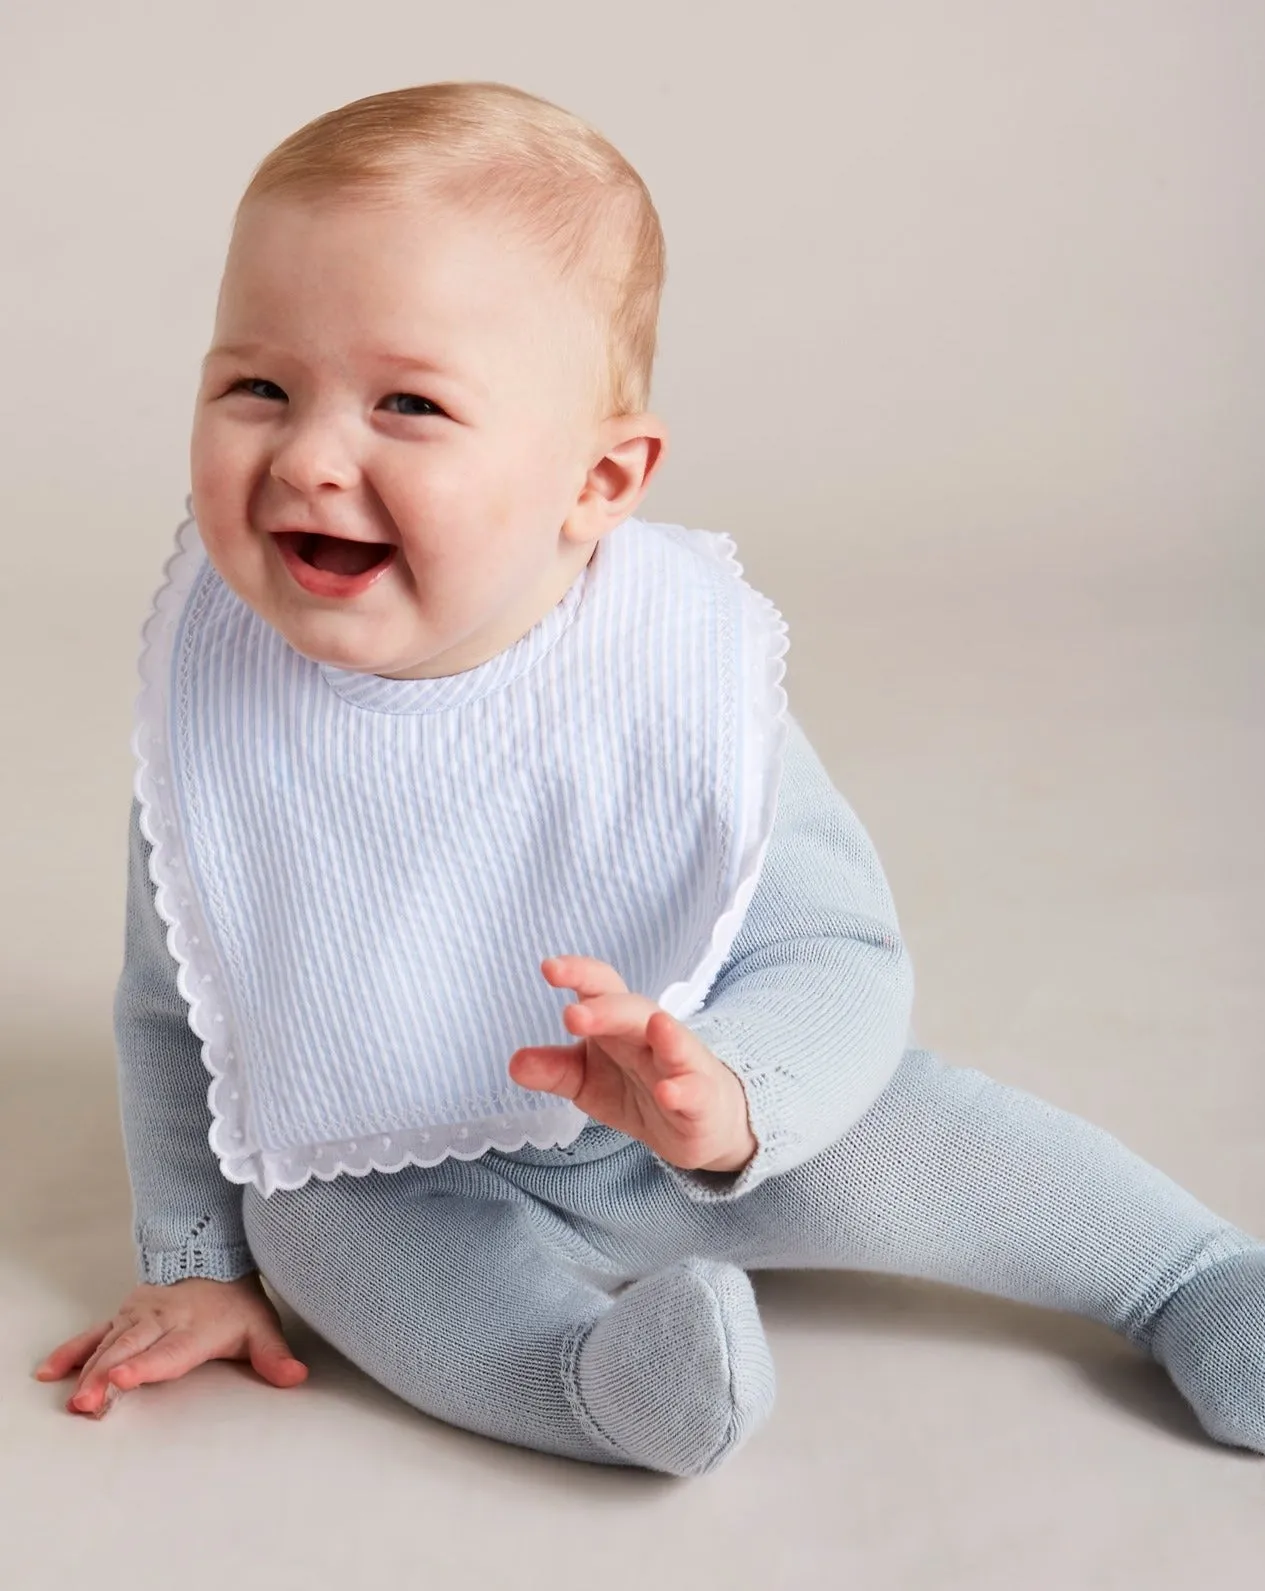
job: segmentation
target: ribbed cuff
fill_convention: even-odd
[[[178,1250],[161,1250],[142,1247],[137,1250],[138,1272],[141,1281],[155,1285],[171,1285],[183,1280],[200,1278],[226,1282],[236,1280],[255,1271],[257,1267],[249,1248],[245,1244],[224,1248],[212,1248],[190,1243]]]
[[[709,1021],[704,1013],[685,1023],[738,1077],[745,1091],[750,1127],[757,1142],[757,1152],[740,1172],[713,1172],[683,1169],[665,1161],[666,1169],[687,1197],[697,1203],[724,1203],[739,1199],[770,1177],[802,1160],[802,1137],[788,1122],[785,1102],[790,1091],[779,1067],[748,1069],[737,1055],[741,1045],[741,1034],[734,1022]],[[723,1033],[724,1055],[720,1054],[711,1037]]]

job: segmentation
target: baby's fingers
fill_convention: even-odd
[[[106,1372],[106,1379],[121,1391],[127,1391],[143,1384],[177,1379],[205,1362],[209,1356],[195,1333],[185,1328],[173,1328],[150,1346],[115,1364]]]
[[[701,1049],[700,1044],[683,1024],[642,996],[626,993],[598,996],[583,1003],[574,1003],[563,1008],[563,1021],[571,1032],[591,1037],[600,1044],[618,1040],[634,1046],[639,1070],[645,1067],[658,1076],[678,1075],[696,1069]],[[612,1053],[612,1057],[619,1064],[622,1058]]]
[[[107,1339],[83,1368],[77,1388],[66,1405],[71,1412],[93,1414],[102,1412],[110,1379],[110,1371],[116,1366],[149,1348],[164,1332],[164,1327],[150,1316],[129,1325],[111,1340]]]
[[[65,1342],[52,1351],[34,1372],[36,1378],[46,1381],[60,1380],[86,1362],[94,1353],[111,1329],[111,1321],[91,1328]]]
[[[284,1388],[297,1385],[307,1378],[308,1368],[293,1355],[279,1333],[260,1327],[253,1332],[248,1340],[247,1350],[251,1365],[257,1374],[271,1385]]]
[[[514,1052],[509,1064],[509,1076],[521,1087],[554,1094],[574,1100],[585,1082],[585,1043],[568,1046],[543,1046],[527,1047]]]

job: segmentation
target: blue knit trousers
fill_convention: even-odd
[[[913,1047],[876,1103],[844,1137],[806,1163],[726,1202],[692,1200],[639,1141],[592,1123],[569,1149],[524,1150],[309,1184],[264,1198],[248,1187],[243,1208],[250,1249],[273,1289],[321,1335],[387,1389],[431,1416],[509,1442],[586,1461],[696,1476],[720,1465],[771,1412],[775,1376],[747,1269],[839,1267],[920,1277],[1102,1321],[1163,1363],[1209,1433],[1221,1442],[1265,1452],[1265,1244],[1217,1216],[1106,1132],[1031,1095]]]

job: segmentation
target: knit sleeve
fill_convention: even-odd
[[[169,1284],[194,1276],[229,1281],[255,1270],[241,1219],[242,1187],[225,1180],[209,1142],[208,1074],[201,1057],[201,1044],[187,1021],[187,1005],[176,984],[177,965],[167,948],[165,927],[157,912],[148,867],[150,847],[140,828],[138,805],[132,803],[124,965],[113,1002],[122,1126],[133,1199],[138,1274],[146,1283]]]
[[[831,781],[798,722],[789,716],[789,731],[775,823],[764,865],[744,923],[702,1009],[684,1022],[741,1079],[758,1152],[740,1173],[713,1173],[666,1168],[690,1197],[701,1203],[738,1199],[767,1178],[802,1163],[832,1143],[858,1121],[890,1081],[908,1045],[913,1002],[913,970],[879,858],[861,823]]]

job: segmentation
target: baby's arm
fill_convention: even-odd
[[[789,731],[776,820],[763,869],[746,918],[702,1009],[684,1022],[743,1082],[758,1153],[739,1175],[668,1169],[692,1198],[707,1202],[740,1197],[766,1178],[798,1165],[839,1138],[860,1119],[891,1080],[908,1044],[913,998],[912,968],[880,861],[861,823],[832,782],[796,719],[788,713]]]
[[[140,1281],[113,1316],[59,1345],[36,1370],[37,1378],[51,1382],[79,1372],[67,1407],[74,1412],[100,1418],[118,1393],[146,1383],[177,1378],[212,1358],[248,1359],[262,1379],[282,1388],[300,1384],[308,1370],[288,1350],[274,1306],[264,1293],[245,1239],[241,1213],[242,1189],[223,1178],[208,1141],[208,1075],[201,1060],[200,1043],[189,1027],[148,874],[149,849],[134,805],[131,820],[125,963],[117,988],[115,1018],[124,1138],[134,1200],[134,1232]]]
[[[139,826],[139,810],[134,802],[131,817],[125,959],[113,1006],[122,1122],[134,1207],[134,1236],[140,1280],[163,1285],[193,1277],[230,1281],[256,1269],[246,1242],[241,1212],[242,1188],[225,1180],[207,1138],[211,1118],[207,1095],[210,1078],[201,1058],[201,1043],[188,1024],[186,1004],[176,985],[176,965],[166,946],[166,928],[157,912],[148,867],[150,847]]]

